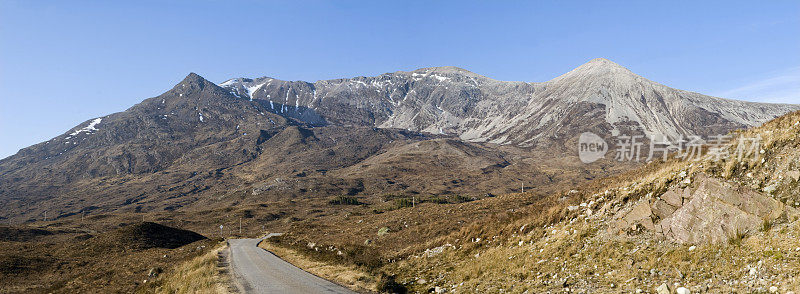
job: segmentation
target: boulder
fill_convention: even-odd
[[[671,215],[661,218],[660,226],[664,235],[669,239],[682,243],[722,242],[739,232],[751,232],[757,230],[765,220],[773,221],[789,214],[793,215],[797,213],[795,209],[787,206],[770,197],[749,189],[700,174],[696,179],[696,187],[690,191],[691,195],[686,202]],[[684,195],[691,189],[686,189]]]
[[[758,230],[765,221],[773,221],[798,216],[798,210],[782,203],[769,196],[739,185],[733,184],[702,174],[697,174],[692,187],[670,189],[652,202],[641,200],[619,218],[615,228],[620,230],[639,225],[677,243],[699,243],[710,242],[714,243],[727,241],[730,237],[742,232],[752,232]]]

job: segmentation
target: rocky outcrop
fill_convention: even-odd
[[[793,219],[798,216],[798,210],[761,193],[702,174],[697,174],[693,184],[686,187],[675,187],[655,198],[643,199],[619,215],[613,228],[618,231],[646,229],[675,242],[684,243],[724,242],[739,234],[757,231],[764,223]]]

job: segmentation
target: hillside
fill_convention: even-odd
[[[245,201],[252,203],[293,199],[320,199],[343,194],[381,200],[382,195],[418,196],[467,194],[472,197],[521,191],[522,185],[542,191],[553,191],[601,177],[609,176],[640,164],[607,159],[585,166],[573,154],[578,135],[587,131],[599,134],[609,142],[618,134],[711,135],[758,124],[798,107],[794,105],[764,104],[727,100],[669,88],[643,78],[610,61],[598,58],[568,73],[545,83],[502,82],[454,67],[428,68],[369,77],[309,82],[291,82],[268,78],[229,80],[217,85],[193,73],[164,94],[145,100],[125,111],[89,120],[48,141],[25,148],[0,162],[0,213],[0,219],[14,223],[42,220],[47,212],[51,219],[78,218],[83,215],[114,213],[150,213],[226,207]]]
[[[219,240],[208,240],[194,232],[149,222],[117,223],[105,228],[88,224],[10,227],[0,226],[2,237],[0,244],[0,293],[73,293],[114,292],[134,293],[139,289],[150,287],[150,283],[162,273],[174,266],[206,253],[219,244]],[[101,219],[93,219],[91,223],[101,223]]]
[[[666,162],[654,162],[628,174],[604,180],[570,192],[553,196],[557,208],[538,212],[530,207],[522,207],[519,215],[486,230],[464,229],[429,245],[429,249],[388,267],[410,288],[423,291],[429,288],[439,287],[459,293],[484,292],[569,291],[671,293],[682,287],[694,293],[726,293],[731,291],[788,293],[800,289],[800,240],[797,235],[800,230],[800,188],[799,183],[800,111],[772,120],[760,127],[736,133],[732,143],[721,149],[735,155],[738,150],[750,150],[747,138],[761,138],[760,146],[740,157],[717,158],[717,152],[708,153],[696,161],[671,160]],[[556,221],[549,221],[547,215],[551,215]]]

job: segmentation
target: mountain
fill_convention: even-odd
[[[596,59],[568,73],[544,83],[498,81],[455,67],[437,67],[365,77],[310,82],[239,78],[215,84],[193,73],[164,94],[143,101],[128,110],[89,120],[52,139],[20,150],[17,154],[0,161],[0,219],[27,221],[42,218],[46,210],[57,219],[94,212],[178,210],[191,205],[234,205],[243,199],[272,199],[320,197],[343,194],[376,197],[383,194],[420,195],[458,193],[479,195],[516,191],[522,184],[546,192],[566,183],[577,183],[612,174],[635,165],[607,160],[586,166],[577,161],[572,144],[580,133],[590,131],[609,137],[615,132],[663,133],[672,136],[695,134],[708,135],[759,124],[799,106],[732,101],[669,88],[642,78],[606,59]]]
[[[574,135],[579,129],[612,132],[639,129],[648,135],[662,134],[674,139],[679,136],[724,134],[731,130],[758,125],[777,116],[799,108],[795,105],[755,103],[724,99],[670,88],[646,79],[609,60],[598,58],[550,81],[539,83],[497,81],[456,67],[423,68],[410,72],[394,72],[372,77],[319,81],[315,83],[283,81],[265,77],[254,79],[241,78],[229,80],[219,84],[236,96],[265,103],[272,112],[298,118],[311,123],[321,123],[320,117],[329,123],[363,125],[385,128],[397,128],[420,132],[454,134],[467,141],[530,146],[546,145]]]

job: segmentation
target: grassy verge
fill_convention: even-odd
[[[376,292],[379,283],[379,279],[373,276],[353,265],[330,263],[315,260],[308,256],[304,255],[293,249],[288,248],[275,245],[270,242],[261,242],[258,246],[271,252],[290,263],[308,272],[360,292]]]
[[[218,269],[219,259],[218,254],[227,247],[222,242],[217,248],[177,266],[171,271],[163,275],[151,283],[146,287],[140,288],[138,292],[143,293],[229,293],[228,287],[229,281],[229,277]]]

